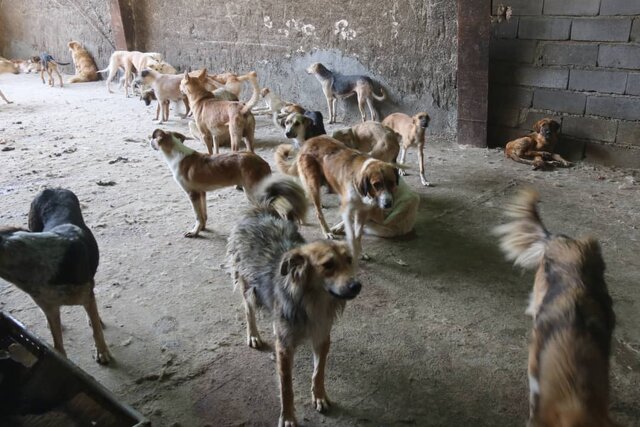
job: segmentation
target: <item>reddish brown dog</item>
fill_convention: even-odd
[[[558,154],[553,153],[558,140],[559,123],[549,118],[544,118],[535,123],[533,127],[533,132],[528,135],[509,142],[507,144],[505,148],[505,156],[517,162],[525,164],[532,165],[533,170],[541,169],[547,166],[559,166],[568,167],[572,164],[564,159]]]

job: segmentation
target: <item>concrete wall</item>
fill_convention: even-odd
[[[493,14],[500,4],[511,5],[514,16],[508,21],[494,22],[490,53],[489,145],[503,145],[509,140],[528,131],[533,122],[544,116],[555,117],[562,125],[564,150],[575,158],[585,154],[587,160],[636,167],[640,165],[640,0],[493,0]]]
[[[135,45],[138,50],[160,51],[173,66],[198,68],[204,66],[215,72],[228,71],[244,72],[254,69],[258,72],[261,84],[271,87],[288,99],[296,100],[306,106],[326,112],[326,104],[317,80],[303,71],[307,66],[316,61],[347,74],[367,74],[383,85],[391,99],[379,108],[383,114],[399,110],[409,113],[425,110],[432,115],[432,134],[456,134],[456,0],[333,1],[261,0],[214,1],[194,0],[149,0],[132,2],[135,33]],[[87,44],[102,68],[107,63],[113,38],[109,31],[109,15],[105,0],[73,0],[61,1],[26,0],[0,3],[0,26],[11,20],[0,46],[6,57],[28,56],[45,48],[64,59],[64,45],[70,39],[78,39]],[[338,106],[338,120],[348,111],[350,121],[358,117],[355,99]],[[39,36],[37,28],[54,20],[54,27]]]

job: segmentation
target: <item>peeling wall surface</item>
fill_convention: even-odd
[[[345,74],[367,74],[386,89],[389,99],[377,107],[383,115],[398,110],[411,114],[426,110],[432,117],[432,133],[453,135],[456,127],[456,77],[457,51],[456,0],[341,1],[245,0],[230,1],[176,0],[148,0],[132,2],[135,33],[135,45],[138,50],[162,52],[171,64],[180,69],[206,67],[213,72],[257,70],[261,85],[270,87],[283,97],[326,113],[326,103],[318,81],[303,70],[313,62],[321,62],[329,68]],[[0,44],[4,57],[25,57],[45,49],[62,58],[68,58],[65,44],[73,38],[82,41],[95,56],[99,67],[105,67],[113,47],[113,37],[109,30],[109,13],[106,0],[59,0],[47,3],[41,0],[0,1],[0,26],[4,29]],[[355,98],[338,103],[338,120],[354,121],[359,118]]]

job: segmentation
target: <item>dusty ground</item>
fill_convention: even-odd
[[[437,186],[423,189],[415,172],[407,180],[423,199],[414,236],[396,240],[367,239],[364,247],[374,260],[362,265],[363,293],[351,303],[334,329],[327,384],[335,405],[328,415],[315,414],[309,403],[312,360],[308,348],[300,348],[295,365],[296,412],[304,425],[333,425],[508,426],[523,425],[527,415],[526,345],[530,319],[523,314],[533,275],[521,272],[504,261],[489,230],[501,221],[501,207],[521,184],[532,184],[543,193],[543,215],[550,229],[572,235],[592,234],[600,238],[608,267],[607,278],[618,318],[611,372],[613,415],[626,425],[640,425],[640,260],[640,186],[637,172],[579,165],[571,169],[543,173],[503,160],[501,152],[460,147],[432,141],[427,147],[429,179]],[[272,354],[249,349],[244,342],[244,325],[239,293],[234,294],[223,267],[225,240],[235,219],[248,205],[243,195],[232,188],[208,195],[210,231],[194,241],[181,237],[194,221],[188,200],[171,178],[169,170],[146,142],[154,127],[152,111],[135,98],[107,94],[102,82],[55,88],[44,87],[34,75],[1,76],[1,90],[16,104],[0,106],[0,224],[25,225],[30,200],[44,186],[64,186],[76,192],[82,202],[86,221],[96,234],[101,250],[101,262],[97,277],[97,297],[115,363],[104,368],[91,360],[92,338],[81,307],[62,309],[69,358],[160,426],[203,426],[275,425],[278,414],[277,385]],[[6,282],[0,282],[0,309],[14,315],[47,341],[51,340],[43,316],[27,296]],[[268,160],[282,137],[264,121],[258,122],[258,152]],[[324,196],[332,221],[337,217],[336,196]],[[302,232],[309,239],[320,237],[314,219]],[[163,128],[187,132],[186,121],[173,120]],[[272,337],[267,317],[259,322],[265,337]],[[98,182],[115,181],[114,186],[98,186]]]

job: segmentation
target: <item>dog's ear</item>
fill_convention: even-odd
[[[185,71],[184,74],[184,79],[188,82],[190,80],[189,71]]]
[[[204,81],[206,79],[207,75],[207,70],[205,67],[201,72],[199,76],[197,77],[202,81]]]
[[[556,121],[555,120],[551,120],[549,124],[550,128],[552,131],[553,132],[558,132],[560,128],[560,124]]]
[[[284,254],[280,266],[280,272],[282,276],[290,275],[295,281],[299,281],[305,275],[308,263],[306,257],[297,250],[293,250]]]
[[[161,129],[157,129],[153,131],[152,137],[153,139],[157,139],[162,137],[165,136],[165,132]]]
[[[175,131],[171,133],[182,142],[183,142],[186,140],[191,140],[192,138],[186,136],[178,132],[175,132]]]
[[[303,122],[305,129],[310,127],[313,126],[314,123],[312,119],[306,116],[303,116]]]
[[[364,177],[361,181],[358,187],[358,189],[361,194],[362,195],[366,197],[368,194],[371,188],[371,183],[368,177],[369,176],[364,176]]]
[[[533,131],[537,133],[539,133],[540,132],[542,127],[544,123],[544,119],[542,119],[534,123],[533,127]]]

